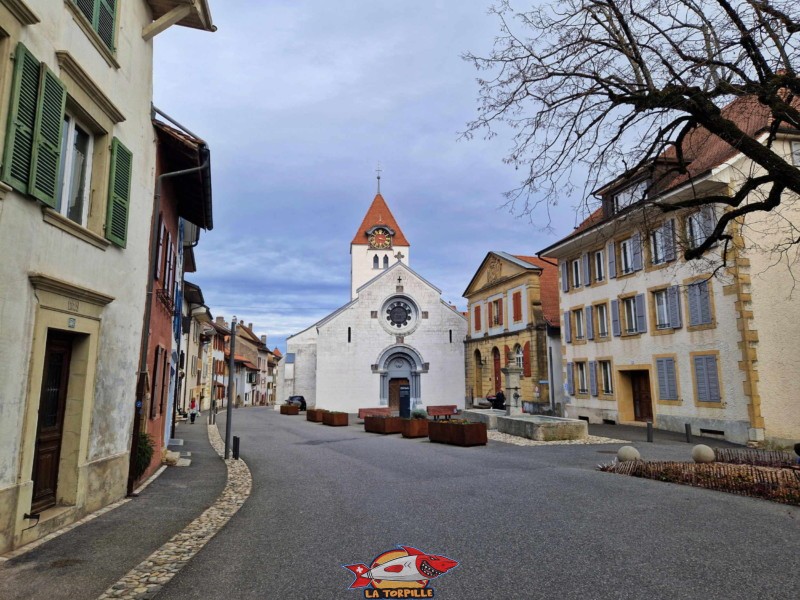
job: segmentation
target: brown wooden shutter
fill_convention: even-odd
[[[480,305],[474,306],[474,327],[477,332],[481,329],[481,316]]]
[[[521,292],[513,292],[513,318],[514,322],[522,321]]]
[[[493,316],[493,302],[489,302],[487,306],[488,306],[488,323],[487,327],[492,327],[494,323]]]
[[[498,300],[498,325],[503,325],[503,321],[504,305],[503,300],[502,298]]]
[[[530,346],[530,342],[526,342],[523,347],[523,376],[527,377],[531,377],[531,367]]]

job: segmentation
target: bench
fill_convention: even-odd
[[[428,416],[432,416],[434,420],[438,420],[440,416],[448,420],[454,415],[458,414],[457,405],[439,405],[437,406],[427,406],[427,412]]]
[[[370,416],[391,416],[392,412],[390,407],[375,407],[371,408],[358,408],[358,420],[363,421],[365,417]]]

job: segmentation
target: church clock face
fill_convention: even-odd
[[[373,231],[373,232],[369,237],[369,242],[372,247],[378,249],[388,249],[391,245],[391,237],[388,231],[379,228]]]

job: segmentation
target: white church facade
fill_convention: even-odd
[[[463,409],[465,398],[464,365],[464,342],[467,330],[466,318],[454,307],[442,300],[441,291],[409,267],[410,246],[382,196],[378,192],[351,244],[351,301],[317,323],[287,339],[287,353],[279,372],[279,401],[285,401],[290,395],[303,395],[310,407],[355,413],[359,408],[388,406],[403,416],[409,415],[411,410],[431,405],[454,404]]]

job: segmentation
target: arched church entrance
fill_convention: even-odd
[[[402,417],[410,417],[412,409],[421,402],[421,391],[420,374],[424,372],[427,365],[423,365],[420,355],[410,347],[397,345],[382,352],[377,364],[377,372],[381,375],[380,392],[380,405],[388,405],[393,411],[397,411]]]
[[[501,368],[501,364],[500,353],[497,347],[494,347],[492,351],[493,363],[494,385],[494,392],[496,393],[502,389]]]
[[[482,382],[482,359],[480,351],[476,349],[474,355],[474,397],[483,397]]]

